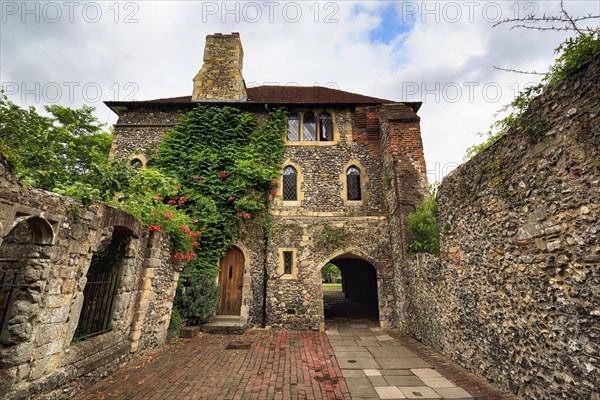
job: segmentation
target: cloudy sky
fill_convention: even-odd
[[[507,24],[492,29],[493,24],[505,18],[524,17],[532,13],[555,15],[559,13],[559,1],[292,1],[61,1],[27,2],[2,0],[0,34],[0,81],[10,99],[21,106],[37,106],[54,103],[75,107],[87,104],[97,107],[97,118],[108,124],[116,123],[116,116],[101,102],[108,100],[137,100],[188,95],[192,92],[192,79],[201,66],[205,36],[217,32],[240,32],[245,54],[243,75],[248,86],[267,84],[296,85],[320,85],[387,99],[425,102],[419,111],[430,181],[439,180],[451,169],[462,162],[466,149],[480,140],[478,133],[487,131],[494,119],[494,114],[527,84],[539,80],[534,76],[497,71],[494,66],[544,72],[553,61],[553,50],[567,35],[563,32],[540,32],[528,30],[510,30]],[[566,8],[574,15],[600,14],[600,3],[593,0],[566,0]],[[598,19],[587,23],[597,27]]]

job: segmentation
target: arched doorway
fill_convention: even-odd
[[[379,307],[377,281],[377,271],[370,263],[361,258],[346,255],[332,259],[324,268],[329,264],[335,265],[339,270],[341,274],[341,290],[327,290],[327,286],[324,286],[323,295],[323,299],[324,315],[325,319],[347,318],[354,319],[369,319],[375,321],[379,321]]]
[[[220,290],[220,303],[217,315],[241,315],[243,279],[243,275],[245,260],[242,251],[235,247],[231,247],[220,262],[219,282]]]

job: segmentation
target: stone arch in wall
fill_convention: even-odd
[[[16,220],[9,232],[2,238],[0,246],[0,369],[9,368],[29,361],[30,353],[28,344],[31,342],[44,291],[47,285],[50,272],[50,261],[52,244],[54,240],[54,232],[49,222],[39,217],[23,217]]]
[[[382,264],[357,249],[349,249],[334,253],[318,266],[317,273],[328,263],[336,265],[342,273],[342,293],[326,293],[319,284],[319,291],[323,300],[323,315],[328,316],[357,318],[367,318],[379,321],[381,303],[379,299],[380,288],[378,282],[382,272]]]
[[[111,331],[121,331],[126,330],[126,316],[130,303],[133,299],[131,295],[132,284],[131,279],[135,275],[135,256],[132,252],[132,242],[136,237],[133,231],[127,227],[121,226],[115,226],[106,229],[91,258],[89,265],[83,273],[85,278],[81,279],[82,290],[78,294],[73,311],[78,310],[71,316],[71,336],[73,341],[79,341]]]

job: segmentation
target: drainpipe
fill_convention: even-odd
[[[268,274],[268,259],[269,237],[269,231],[268,226],[264,226],[263,230],[264,240],[263,244],[264,248],[263,251],[264,255],[263,262],[263,287],[262,310],[262,328],[266,328],[267,316],[267,296]],[[266,189],[266,198],[265,202],[266,206],[266,212],[269,213],[269,189]]]
[[[268,275],[268,260],[269,238],[269,228],[266,224],[263,228],[263,234],[264,238],[263,245],[264,246],[263,253],[263,287],[262,310],[262,322],[261,324],[262,328],[266,328],[267,318],[267,297]],[[268,186],[265,190],[265,203],[266,207],[265,212],[269,214],[269,189]],[[271,160],[272,150],[270,147],[269,156],[269,163]],[[265,104],[265,108],[267,112],[269,112],[268,105],[269,104]]]

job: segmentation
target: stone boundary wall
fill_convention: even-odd
[[[438,222],[442,235],[440,259],[430,256],[417,256],[406,260],[398,277],[397,290],[404,300],[407,318],[405,332],[432,346],[474,372],[509,390],[521,398],[534,399],[600,399],[600,156],[600,55],[566,80],[549,88],[536,102],[527,116],[529,134],[511,132],[493,146],[461,166],[443,181],[438,193]]]
[[[150,233],[135,217],[121,210],[98,204],[86,207],[74,200],[45,191],[22,187],[14,178],[10,166],[0,159],[0,276],[7,271],[11,273],[17,269],[21,274],[15,291],[6,326],[0,331],[0,399],[37,398],[75,380],[93,380],[129,360],[132,356],[162,345],[165,341],[178,274],[173,268],[168,239],[157,232]],[[116,259],[117,283],[108,331],[79,341],[72,341],[78,324],[84,298],[83,293],[87,283],[87,273],[94,255],[117,232],[126,232],[128,238],[121,258]]]

